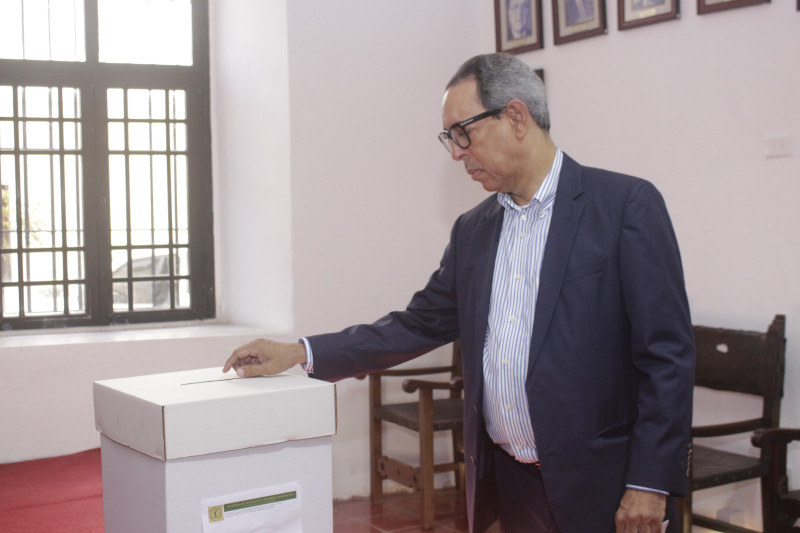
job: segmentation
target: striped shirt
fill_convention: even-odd
[[[484,349],[483,367],[484,379],[484,414],[487,430],[492,440],[521,462],[530,463],[538,461],[535,439],[531,422],[525,385],[540,273],[563,156],[558,149],[552,167],[529,204],[520,207],[505,193],[498,194],[498,200],[505,210],[493,277],[490,309]]]

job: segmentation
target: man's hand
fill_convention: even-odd
[[[615,517],[617,533],[661,533],[665,514],[667,496],[659,493],[628,488],[624,494]]]
[[[286,370],[298,364],[306,363],[306,355],[305,346],[301,343],[287,343],[277,342],[265,339],[258,339],[235,349],[224,365],[223,372],[228,372],[232,367],[240,377],[247,377],[277,374]]]

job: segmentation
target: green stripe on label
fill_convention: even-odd
[[[224,511],[227,512],[238,510],[270,504],[293,499],[297,497],[296,491],[289,492],[236,502],[227,504],[224,505]]]

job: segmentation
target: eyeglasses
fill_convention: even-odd
[[[471,140],[465,127],[468,125],[488,117],[500,114],[506,108],[496,108],[498,109],[489,110],[454,124],[447,130],[439,133],[438,138],[447,151],[451,153],[451,149],[450,141],[460,148],[465,149],[470,146]]]

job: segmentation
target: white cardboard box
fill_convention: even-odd
[[[201,500],[294,482],[301,484],[302,530],[315,533],[332,531],[332,466],[330,438],[336,431],[335,389],[332,384],[290,374],[267,377],[240,379],[214,368],[94,382],[95,425],[101,433],[105,525],[107,533],[181,533],[202,531]]]

